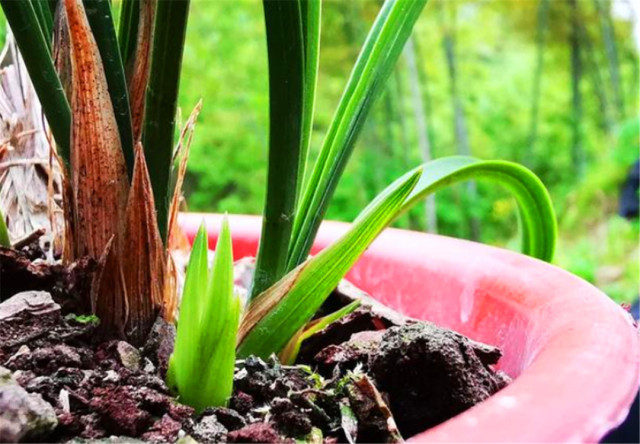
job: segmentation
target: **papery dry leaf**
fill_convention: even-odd
[[[126,167],[113,108],[109,95],[101,58],[81,1],[77,0],[65,0],[71,47],[72,77],[72,101],[71,171],[74,206],[74,236],[76,257],[87,255],[95,258],[101,256],[109,240],[115,235],[113,250],[119,254],[123,232],[126,208],[128,181]]]
[[[300,274],[309,262],[308,259],[286,275],[272,286],[254,298],[245,309],[239,326],[237,343],[240,344],[244,339],[253,329],[289,292],[297,280]]]
[[[119,255],[116,249],[115,235],[108,242],[98,262],[98,268],[94,275],[91,288],[91,303],[92,311],[100,320],[99,328],[100,332],[113,338],[125,338],[123,329],[127,316],[128,311],[124,280]]]
[[[156,0],[141,0],[139,3],[139,23],[135,55],[131,60],[131,66],[127,66],[127,75],[132,120],[133,136],[135,142],[139,141],[141,137],[147,85],[151,60],[151,44],[153,41],[153,27],[155,15],[156,4]]]
[[[160,310],[164,298],[167,258],[156,220],[156,212],[150,180],[142,145],[138,143],[135,149],[135,158],[134,169],[127,207],[127,218],[121,263],[123,272],[129,309],[125,327],[125,336],[135,345],[142,345]]]
[[[172,255],[168,253],[167,258],[167,264],[165,281],[164,296],[162,306],[162,314],[164,319],[168,322],[173,323],[176,317],[178,306],[178,279],[177,274],[178,274],[176,265]]]
[[[189,117],[181,132],[175,156],[181,158],[177,170],[176,179],[169,210],[168,237],[169,252],[178,249],[187,251],[191,248],[186,236],[177,223],[182,193],[182,187],[186,173],[191,144],[195,130],[195,126],[197,119],[202,107],[202,100],[199,100]]]
[[[45,229],[46,233],[40,237],[40,244],[51,258],[62,249],[64,232],[64,217],[62,211],[62,170],[48,139],[41,107],[21,56],[10,31],[0,58],[3,67],[0,73],[0,207],[7,218],[7,223],[12,242],[29,236],[38,229]]]

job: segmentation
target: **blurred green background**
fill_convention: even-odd
[[[375,104],[330,208],[327,218],[349,221],[394,178],[428,158],[467,153],[483,159],[503,159],[521,162],[537,173],[550,190],[558,216],[560,239],[555,262],[598,286],[618,302],[629,302],[638,296],[638,220],[628,221],[617,215],[620,188],[639,153],[639,83],[640,7],[631,0],[483,0],[430,0],[380,100]],[[192,0],[180,94],[183,120],[201,97],[204,102],[192,146],[185,189],[189,210],[240,213],[261,213],[264,199],[268,137],[268,85],[265,35],[261,3],[256,0]],[[461,185],[435,195],[435,209],[421,204],[396,224],[401,227],[476,240],[515,249],[519,248],[514,200],[486,183]],[[311,158],[318,150],[360,48],[381,4],[380,0],[324,0],[317,104]]]
[[[410,42],[387,86],[385,94],[374,107],[328,213],[328,218],[349,221],[389,182],[425,158],[464,153],[487,159],[495,158],[519,161],[533,169],[550,189],[559,219],[560,239],[556,263],[595,284],[619,302],[629,302],[638,295],[638,223],[617,216],[619,190],[639,151],[638,99],[639,66],[631,2],[602,0],[432,1],[426,7]],[[261,4],[256,1],[194,0],[189,24],[180,101],[185,116],[201,97],[205,101],[194,140],[185,189],[189,210],[261,213],[266,175],[268,101],[266,47]],[[396,224],[402,227],[479,240],[494,245],[518,248],[517,225],[513,200],[487,183],[460,187],[436,195],[436,217],[428,223],[424,204]],[[312,149],[317,153],[355,59],[381,3],[374,0],[324,1],[318,95]]]

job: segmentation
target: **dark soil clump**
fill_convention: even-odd
[[[488,365],[497,361],[490,357],[501,356],[498,348],[488,353],[487,346],[477,347],[465,337],[450,330],[439,328],[429,323],[416,323],[388,329],[382,337],[379,349],[369,356],[369,368],[379,388],[389,395],[390,404],[403,436],[410,436],[445,421],[484,400],[505,386],[507,382],[505,376],[494,372]]]
[[[237,361],[233,392],[228,407],[209,408],[199,413],[179,402],[163,381],[175,338],[175,327],[158,318],[144,346],[138,349],[125,341],[100,339],[97,318],[73,313],[86,313],[76,300],[86,300],[87,283],[95,264],[81,261],[68,267],[32,263],[27,254],[0,249],[3,291],[0,306],[0,441],[34,440],[52,442],[105,439],[111,442],[175,442],[184,437],[204,443],[241,442],[398,442],[456,415],[501,389],[509,378],[492,368],[501,356],[500,349],[472,341],[455,332],[407,318],[376,303],[353,286],[340,286],[322,308],[328,313],[360,296],[363,306],[304,341],[296,366],[282,365],[275,357],[265,360],[253,357]],[[17,289],[27,292],[9,295]]]

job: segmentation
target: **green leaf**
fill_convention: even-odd
[[[143,143],[153,190],[158,216],[158,224],[161,237],[166,242],[170,193],[170,172],[173,155],[175,123],[180,75],[190,0],[164,0],[158,2],[156,12],[154,37],[143,128]]]
[[[0,209],[0,246],[2,247],[9,248],[11,247],[11,243],[4,215],[2,211]]]
[[[131,117],[128,90],[121,56],[117,39],[109,0],[84,0],[86,14],[101,57],[108,86],[109,93],[113,107],[129,177],[131,179],[133,174],[134,156]]]
[[[208,281],[207,259],[208,243],[208,235],[204,222],[198,231],[193,243],[187,270],[180,308],[180,316],[177,328],[176,339],[173,353],[170,361],[168,375],[168,384],[177,388],[187,387],[193,373],[196,360],[200,357],[197,350],[199,329],[203,304],[201,297],[207,287]]]
[[[347,233],[332,245],[294,269],[276,284],[258,296],[249,304],[240,327],[238,355],[244,357],[252,354],[263,357],[279,352],[302,326],[310,320],[326,298],[379,233],[388,225],[399,210],[416,184],[422,172],[418,169],[402,180],[398,180],[363,211]]]
[[[207,272],[207,234],[203,224],[196,236],[187,272],[174,351],[170,359],[167,380],[168,384],[178,392],[181,401],[201,411],[207,407],[225,405],[232,392],[237,334],[241,308],[240,299],[234,294],[233,259],[231,236],[227,219],[225,215],[220,232],[211,273]]]
[[[557,226],[555,214],[549,194],[539,178],[528,169],[518,164],[504,161],[484,161],[469,157],[450,156],[422,164],[423,173],[417,185],[407,199],[398,217],[426,196],[452,184],[468,180],[488,180],[502,186],[512,193],[518,204],[522,234],[522,252],[533,257],[550,262],[554,254],[557,238]]]
[[[47,41],[39,23],[38,17],[30,0],[0,0],[5,16],[11,28],[23,58],[32,83],[40,101],[49,126],[58,147],[58,153],[68,167],[70,160],[71,111],[63,89],[54,67]]]
[[[135,54],[137,43],[138,26],[139,16],[139,6],[140,0],[122,0],[118,30],[118,40],[123,66],[127,67],[129,64],[131,59]]]
[[[298,198],[299,198],[305,175],[312,130],[315,105],[317,79],[319,60],[321,19],[322,0],[300,0],[302,23],[302,30],[304,45],[304,98],[302,124],[301,160],[298,178]]]
[[[326,212],[327,207],[352,151],[355,142],[371,107],[381,92],[427,0],[386,0],[369,34],[351,75],[325,139],[309,180],[305,185],[300,207],[295,219],[287,267],[289,271],[306,259],[318,228]]]
[[[302,140],[303,106],[305,97],[304,84],[304,55],[300,1],[263,0],[266,27],[269,68],[269,154],[267,191],[259,251],[257,256],[252,293],[253,297],[270,286],[286,273],[287,254],[297,198],[299,174],[302,169]]]
[[[199,408],[216,405],[224,405],[231,394],[235,361],[236,334],[238,327],[240,307],[240,300],[234,294],[233,254],[230,231],[228,221],[225,214],[217,243],[212,271],[209,284],[200,326],[200,349],[205,360],[208,375],[202,388],[202,392],[197,393],[199,402],[195,403],[194,407]]]
[[[40,27],[43,32],[46,42],[46,43],[51,53],[52,48],[53,28],[53,17],[48,0],[33,0],[33,4],[38,20]]]
[[[279,356],[280,362],[286,365],[292,365],[295,361],[299,353],[302,343],[307,339],[316,333],[322,330],[330,324],[333,323],[357,309],[361,304],[361,300],[356,300],[334,312],[320,318],[312,321],[300,329],[298,333],[290,340]]]

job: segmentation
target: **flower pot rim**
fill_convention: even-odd
[[[443,318],[446,327],[458,329],[472,338],[502,346],[511,342],[513,351],[504,353],[512,374],[518,374],[512,384],[490,398],[448,421],[411,438],[415,442],[558,442],[563,441],[596,442],[625,418],[640,383],[640,338],[631,316],[599,290],[581,279],[553,265],[510,251],[459,239],[398,229],[387,229],[382,233],[348,275],[349,279],[376,298],[387,298],[389,304],[411,316]],[[425,286],[424,281],[430,279],[431,285],[454,289],[460,284],[463,291],[451,291],[451,303],[433,305],[418,296],[379,294],[366,288],[368,282],[376,288],[384,285],[394,271],[404,273],[402,282],[394,285]],[[236,258],[254,253],[261,230],[261,217],[247,215],[231,215],[230,222]],[[191,240],[203,219],[208,227],[210,247],[214,245],[222,215],[183,212],[178,221]],[[317,237],[313,252],[325,247],[345,232],[350,224],[328,221],[323,223]],[[472,294],[464,296],[470,287]]]

